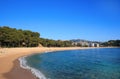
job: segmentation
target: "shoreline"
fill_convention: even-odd
[[[14,63],[14,65],[12,69],[7,73],[6,73],[2,75],[6,77],[6,79],[37,79],[31,72],[30,70],[24,69],[20,67],[20,63],[19,60],[15,60]]]
[[[27,79],[37,79],[32,73],[30,70],[24,69],[20,67],[20,64],[18,58],[25,56],[31,55],[32,54],[41,53],[45,53],[46,51],[48,52],[57,51],[72,50],[88,49],[101,48],[108,48],[108,47],[50,47],[52,48],[44,47],[36,47],[32,48],[4,48],[0,49],[0,52],[2,51],[4,53],[0,53],[0,60],[1,64],[0,65],[0,71],[1,69],[0,74],[0,79],[22,79],[20,78]],[[110,47],[109,48],[113,48],[114,47]]]

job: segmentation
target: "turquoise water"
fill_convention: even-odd
[[[34,68],[38,70],[44,74],[44,76],[48,79],[120,79],[120,48],[102,48],[100,49],[96,49],[78,50],[62,51],[47,53],[41,54],[37,54],[26,57],[27,63],[29,66]]]

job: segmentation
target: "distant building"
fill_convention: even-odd
[[[96,45],[94,43],[90,43],[89,46],[90,47],[94,47]]]
[[[79,42],[79,44],[83,47],[88,47],[89,45],[89,43],[87,42],[81,42],[83,41]]]
[[[99,43],[91,43],[90,42],[89,47],[99,47]]]
[[[101,46],[97,43],[91,43],[90,42],[89,47],[99,47]]]
[[[78,43],[76,42],[74,42],[71,44],[77,46]]]
[[[26,46],[26,43],[24,42],[22,42],[22,46]]]
[[[95,43],[94,47],[99,47],[101,46],[97,43]]]

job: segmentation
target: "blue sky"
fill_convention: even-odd
[[[112,39],[120,39],[120,0],[0,0],[0,26],[4,26],[4,25],[19,29],[30,30],[38,32],[41,34],[41,37],[53,39],[60,39],[65,40],[78,38],[82,39],[91,40],[102,41],[106,41]]]

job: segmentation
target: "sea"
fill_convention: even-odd
[[[19,58],[21,67],[25,69],[29,69],[38,79],[120,79],[120,48],[94,48],[96,49],[92,49],[76,50],[58,51],[52,52],[48,52],[40,54],[35,54]]]

